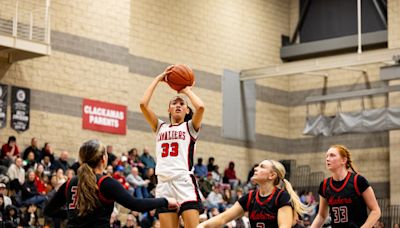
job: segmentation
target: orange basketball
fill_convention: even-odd
[[[173,66],[171,73],[168,74],[165,79],[169,86],[173,89],[177,91],[181,90],[187,86],[192,86],[194,82],[195,79],[194,74],[192,69],[186,65],[181,64],[177,64]]]

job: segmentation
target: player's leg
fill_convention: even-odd
[[[196,228],[199,223],[199,211],[195,209],[189,209],[191,210],[186,210],[182,212],[182,215],[184,223],[184,227],[187,228]]]
[[[164,213],[160,213],[159,216],[160,222],[160,226],[163,228],[178,228],[179,218],[177,213],[171,212],[168,212]]]
[[[177,209],[173,210],[166,208],[158,208],[157,210],[159,215],[160,223],[161,227],[166,228],[178,228],[179,218]],[[173,190],[171,187],[171,181],[165,181],[159,180],[159,182],[156,187],[156,197],[176,198],[174,196]]]

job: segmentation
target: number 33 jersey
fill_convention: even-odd
[[[332,177],[326,178],[321,184],[319,190],[319,194],[326,199],[329,206],[332,227],[360,227],[366,220],[368,216],[366,204],[361,194],[369,187],[369,183],[363,176],[349,172],[348,173],[345,179],[341,181],[334,181]]]
[[[194,128],[191,120],[187,122],[184,122],[178,125],[174,125],[158,120],[158,129],[156,133],[156,175],[163,179],[170,179],[182,175],[193,174],[193,159],[198,132]]]

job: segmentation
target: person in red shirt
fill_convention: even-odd
[[[240,181],[236,176],[236,171],[235,173],[234,167],[235,165],[233,161],[232,160],[229,164],[228,168],[225,169],[224,174],[224,178],[223,176],[224,181],[222,182],[227,183],[229,183],[230,184],[232,189],[236,189],[236,185],[237,187]]]
[[[128,182],[126,180],[125,176],[123,175],[124,169],[124,167],[119,165],[116,168],[115,173],[114,171],[113,178],[115,179],[122,184],[122,185],[126,190],[130,190],[129,188],[130,186]],[[133,190],[132,192],[130,191],[133,195]]]
[[[11,162],[15,161],[15,159],[18,155],[19,157],[19,149],[17,145],[16,144],[16,137],[14,136],[10,136],[8,140],[8,143],[4,144],[1,149],[1,159],[3,160],[2,163],[8,167],[11,163]]]

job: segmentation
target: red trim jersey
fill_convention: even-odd
[[[195,151],[196,140],[199,132],[194,129],[191,119],[178,125],[174,125],[158,120],[158,126],[156,134],[156,168],[155,172],[158,177],[164,180],[168,180],[181,175],[193,174],[193,158]]]
[[[290,200],[290,196],[287,191],[275,187],[273,191],[270,195],[263,197],[260,194],[258,189],[250,192],[241,197],[238,201],[244,211],[248,211],[250,223],[252,228],[278,228],[278,210],[282,207],[287,206],[291,206]]]
[[[340,227],[359,227],[364,224],[368,216],[366,204],[361,194],[369,187],[368,181],[360,175],[349,172],[344,180],[340,181],[334,181],[332,177],[327,178],[320,183],[319,194],[326,199],[328,204],[331,218],[331,224],[333,228]]]

